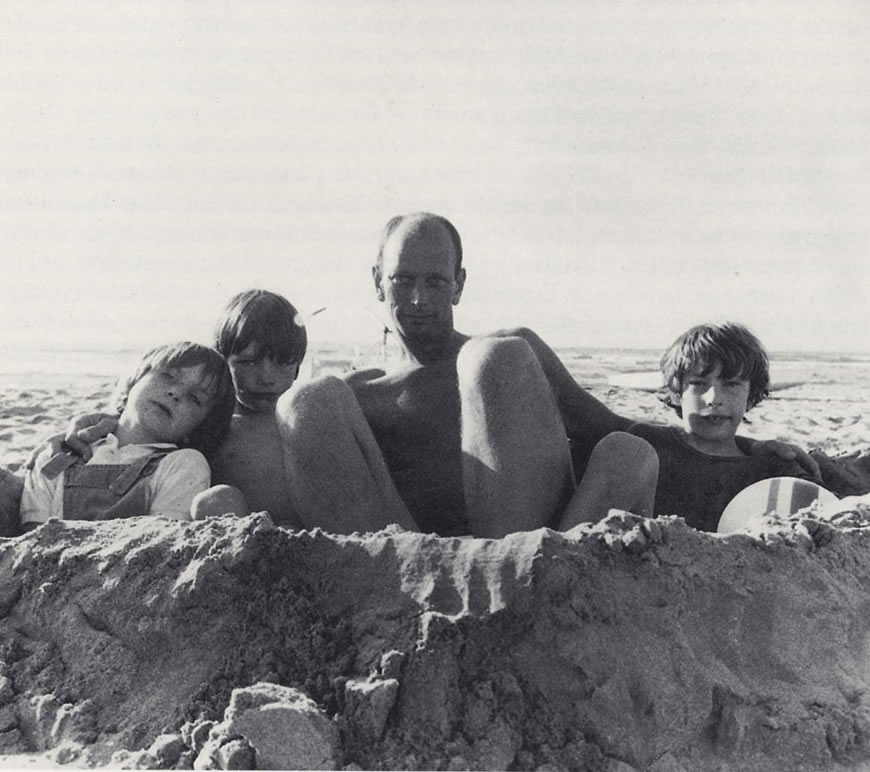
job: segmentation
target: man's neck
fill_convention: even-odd
[[[397,333],[396,338],[400,346],[403,360],[407,363],[425,366],[435,364],[443,361],[455,359],[459,350],[470,337],[452,329],[449,334],[441,338],[419,339],[406,338]]]

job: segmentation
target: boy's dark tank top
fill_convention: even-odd
[[[655,502],[655,515],[677,515],[683,517],[690,526],[702,531],[715,532],[724,509],[737,493],[755,482],[779,476],[806,478],[807,474],[796,461],[784,460],[772,453],[735,457],[712,456],[697,451],[684,440],[680,429],[676,427],[645,424],[634,424],[627,431],[646,440],[656,449],[660,466]]]

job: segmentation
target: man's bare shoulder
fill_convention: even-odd
[[[531,339],[539,339],[536,333],[528,327],[510,327],[495,330],[484,334],[478,337],[493,338],[518,337],[528,341]]]

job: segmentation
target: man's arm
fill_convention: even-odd
[[[806,452],[798,446],[775,440],[760,440],[738,435],[735,439],[741,451],[752,456],[772,453],[786,461],[795,461],[809,476],[812,481],[820,484],[823,482],[819,464]]]
[[[92,454],[91,445],[98,440],[105,437],[117,428],[118,416],[113,414],[93,413],[71,419],[67,427],[65,435],[56,435],[46,438],[32,451],[25,464],[25,469],[30,470],[34,469],[37,457],[44,451],[48,451],[49,457],[63,450],[69,450],[81,456],[85,462],[91,459]]]

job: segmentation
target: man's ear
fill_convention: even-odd
[[[453,305],[458,305],[463,291],[466,278],[466,272],[463,267],[458,273],[455,280],[456,284],[456,288],[453,293],[452,302]]]
[[[378,265],[372,266],[372,274],[376,290],[376,296],[379,301],[383,301],[385,297],[382,281],[381,269]]]

